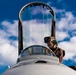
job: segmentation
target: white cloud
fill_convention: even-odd
[[[46,8],[46,9],[42,7],[37,7],[31,10],[32,12],[31,12],[31,15],[36,15],[36,16],[38,15],[38,16],[41,15],[42,16],[42,15],[47,15],[47,14],[50,14],[49,10]],[[39,15],[38,15],[39,14]]]
[[[57,29],[56,36],[57,40],[60,41],[64,40],[65,38],[69,38],[69,34],[68,33],[63,31],[58,31]]]
[[[66,15],[67,20],[70,21],[74,20],[75,17],[73,16],[72,12],[66,12],[65,17]]]
[[[76,36],[75,36],[71,38],[70,41],[74,43],[76,43]]]
[[[65,59],[69,59],[73,57],[75,54],[76,56],[76,36],[75,36],[71,38],[70,37],[70,41],[64,41],[59,43],[59,47],[63,49],[64,51],[65,49],[66,54],[64,58]]]
[[[18,34],[17,30],[18,32],[18,27],[17,29],[18,24],[16,23],[19,21],[15,21],[12,23],[8,21],[4,21],[0,24],[5,28],[4,30],[0,30],[0,36],[1,34],[0,38],[0,42],[1,40],[0,45],[0,63],[3,64],[7,65],[11,65],[15,64],[18,56],[18,41],[17,40],[13,40],[11,39],[12,40],[7,39],[11,36],[13,36],[18,37],[17,33]]]
[[[0,48],[1,52],[1,56],[0,57],[1,61],[0,62],[2,62],[6,64],[7,65],[11,65],[15,64],[17,59],[18,53],[18,48],[14,46],[9,44],[10,43],[6,43],[2,45],[1,46]]]
[[[11,36],[16,36],[17,38],[18,34],[18,31],[17,33],[18,29],[18,21],[16,20],[13,21],[13,23],[6,20],[1,23],[5,28],[5,33],[8,32],[6,33],[11,35],[9,36],[13,35]]]
[[[57,28],[61,30],[64,29],[69,30],[67,31],[71,30],[75,30],[76,28],[75,24],[76,25],[75,19],[76,21],[76,16],[75,18],[71,12],[65,12],[64,16],[57,22]]]
[[[68,12],[63,9],[58,9],[54,7],[53,7],[55,11],[57,14],[60,13],[60,17],[61,17],[58,21],[58,18],[56,24],[57,22],[56,26],[57,30],[56,32],[56,36],[59,41],[61,41],[63,42],[60,42],[58,46],[63,49],[65,50],[66,54],[64,58],[65,59],[70,59],[74,60],[73,56],[75,56],[76,54],[76,37],[75,33],[76,35],[75,29],[76,31],[76,24],[75,20],[76,22],[76,17],[74,16],[72,12],[68,11],[70,12]],[[63,41],[65,39],[68,38],[71,40],[69,41]],[[71,36],[70,37],[70,35],[71,35]]]
[[[38,44],[44,45],[44,37],[46,36],[50,36],[50,32],[51,30],[50,31],[51,28],[49,24],[38,23],[38,21],[36,20],[32,20],[30,21],[26,22],[28,21],[24,22],[23,21],[23,26],[24,32],[23,30],[24,33],[23,38],[24,36],[24,41],[28,42],[25,44],[26,47],[27,43],[31,44],[35,44],[33,45]],[[25,24],[24,25],[24,23],[25,23]],[[27,36],[26,37],[26,35],[27,35]],[[31,39],[31,40],[30,41],[30,39]],[[27,40],[29,41],[26,41]]]
[[[61,13],[60,17],[61,16],[60,20],[57,20],[56,28],[57,26],[56,34],[57,34],[56,36],[59,41],[62,41],[62,42],[59,43],[59,47],[65,50],[66,54],[64,58],[64,59],[68,59],[74,57],[72,56],[76,55],[76,35],[75,37],[76,32],[72,30],[76,30],[76,26],[75,26],[76,24],[75,19],[76,21],[76,17],[74,17],[74,16],[71,12],[67,12],[63,9],[64,10],[58,9],[57,9],[54,7],[53,7],[56,12],[57,13]],[[16,63],[16,60],[18,56],[17,55],[18,51],[17,53],[18,49],[18,44],[17,42],[19,41],[15,40],[11,40],[7,39],[11,36],[19,37],[18,36],[18,26],[17,28],[18,24],[18,20],[17,22],[16,20],[12,22],[5,20],[7,21],[4,21],[0,24],[6,28],[4,30],[0,30],[0,36],[1,34],[0,39],[0,41],[3,41],[1,42],[0,43],[0,60],[1,58],[0,62],[1,64],[4,63],[9,65],[9,64],[11,65]],[[49,24],[48,23],[46,24],[40,23],[42,22],[37,22],[36,20],[32,20],[30,21],[24,21],[23,24],[25,24],[27,28],[26,27],[25,31],[28,31],[28,28],[30,29],[31,27],[27,27],[29,26],[28,25],[32,24],[32,27],[33,28],[36,30],[31,29],[33,31],[31,32],[30,30],[31,33],[34,32],[33,36],[39,40],[36,41],[35,42],[36,43],[40,43],[44,44],[40,40],[43,40],[43,37],[45,37],[45,35],[49,35],[46,33],[51,30],[49,30],[50,27],[45,26]],[[70,41],[63,41],[63,40],[67,38],[70,38]],[[34,38],[32,41],[34,45],[34,41],[33,42]],[[71,33],[69,34],[68,32],[70,31]],[[36,31],[38,32],[38,34],[35,32]],[[72,37],[69,35],[72,34]],[[26,33],[25,33],[25,34],[29,35]],[[44,26],[41,25],[43,24]],[[44,33],[46,34],[41,34]]]
[[[65,50],[66,54],[64,58],[64,59],[68,59],[71,58],[72,60],[72,58],[76,53],[75,41],[74,40],[76,39],[75,35],[74,37],[70,37],[69,32],[68,34],[68,30],[66,31],[60,30],[62,29],[57,29],[56,35],[57,34],[56,36],[58,41],[62,41],[62,42],[59,43],[59,47]],[[33,27],[31,27],[35,29],[35,32],[33,29],[32,32],[35,33],[31,35],[36,36],[34,37],[38,39],[36,42],[39,43],[40,43],[44,44],[40,41],[39,40],[42,40],[37,38],[42,38],[38,36],[42,36],[43,35],[39,32],[42,32],[42,29],[43,27],[39,27],[43,25],[39,23],[39,25],[36,20],[32,20],[31,22],[32,22]],[[65,39],[68,38],[71,40],[69,41],[63,41]],[[45,29],[48,27],[45,27],[47,25],[44,25],[44,28]],[[28,23],[30,22],[26,23],[26,25],[30,25]],[[39,34],[36,33],[36,30],[38,32]],[[34,40],[32,43],[35,44]],[[65,25],[65,27],[66,27],[66,26]]]
[[[55,13],[60,13],[66,12],[65,9],[57,9],[56,7],[52,7],[52,9],[53,9]],[[61,15],[62,15],[63,14],[61,14]]]

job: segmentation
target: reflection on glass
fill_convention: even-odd
[[[23,50],[26,46],[27,47],[31,45],[45,45],[44,42],[44,37],[46,36],[50,36],[51,34],[50,35],[51,31],[51,23],[52,17],[49,11],[50,10],[45,7],[44,8],[41,6],[37,6],[31,7],[29,6],[25,9],[24,10],[21,17],[23,26]]]
[[[33,55],[46,55],[53,56],[53,55],[50,50],[45,47],[41,46],[37,46],[39,45],[36,46],[36,45],[33,46],[31,46],[23,50],[20,55],[22,57]]]

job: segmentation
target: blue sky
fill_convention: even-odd
[[[18,22],[18,14],[20,10],[22,7],[23,6],[27,3],[34,1],[36,0],[0,0],[0,10],[1,8],[0,15],[0,65],[4,65],[2,64],[8,65],[12,65],[16,63],[16,60],[18,56],[17,57],[18,41],[18,28],[17,30]],[[75,63],[76,61],[76,7],[75,9],[76,5],[76,1],[74,0],[73,1],[69,0],[38,0],[36,1],[41,1],[46,3],[51,6],[52,6],[52,7],[54,10],[56,14],[56,23],[57,35],[58,33],[57,38],[59,42],[59,47],[65,50],[66,52],[66,56],[64,57],[64,61],[63,63],[67,65],[68,65],[68,63],[71,65],[76,65]],[[69,63],[71,62],[72,60],[72,63]],[[68,62],[69,60],[70,62]]]
[[[36,1],[34,0],[26,0],[28,1],[24,0],[12,0],[14,1],[8,0],[1,0],[0,3],[0,7],[1,11],[0,12],[0,16],[1,18],[0,19],[1,21],[6,19],[10,20],[8,19],[15,20],[13,19],[18,19],[18,13],[22,6],[29,2]],[[68,11],[70,11],[75,15],[76,15],[75,12],[76,8],[75,7],[75,0],[72,1],[74,2],[72,2],[68,0],[46,0],[48,1],[44,0],[37,0],[40,1],[46,2],[51,4],[51,6],[56,7],[58,9],[64,9]],[[10,10],[9,11],[9,9],[10,9]]]

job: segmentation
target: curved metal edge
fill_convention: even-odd
[[[53,56],[57,57],[56,56],[55,53],[50,49],[44,46],[40,45],[32,45],[28,47],[27,47],[23,50],[21,52],[28,49],[28,48],[36,46],[39,46],[44,48],[51,52],[52,52]]]
[[[23,41],[22,36],[23,38],[22,33],[22,22],[21,17],[23,10],[27,7],[32,4],[36,4],[37,3],[38,5],[38,2],[41,6],[41,4],[48,7],[50,9],[50,13],[51,13],[53,17],[53,21],[55,22],[55,14],[53,10],[50,6],[43,2],[39,2],[38,1],[34,2],[31,2],[23,6],[20,11],[18,16],[19,20],[18,24],[19,23],[18,31],[18,35],[19,39],[18,37],[19,43],[18,41],[19,45],[18,47],[19,51],[18,54],[20,54],[23,49]],[[52,29],[53,31],[51,32],[55,32],[55,25],[54,23],[54,28]],[[54,35],[51,35],[55,37],[55,33],[51,33]],[[52,26],[53,26],[53,25],[52,24]]]
[[[27,4],[22,7],[19,13],[19,20],[22,21],[21,18],[22,13],[25,8],[32,4],[34,4],[38,3],[46,6],[50,8],[48,9],[52,10],[49,12],[53,15],[54,19],[53,17],[54,22],[56,18],[55,15],[55,14],[53,10],[50,6],[43,2],[39,2],[37,1],[35,2],[31,2]]]

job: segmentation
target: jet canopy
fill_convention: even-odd
[[[46,3],[38,2],[33,2],[28,4],[27,4],[24,6],[22,8],[19,13],[19,30],[18,28],[19,32],[19,55],[22,51],[22,50],[26,49],[28,47],[30,48],[28,49],[32,51],[32,49],[36,48],[36,50],[40,49],[41,51],[41,47],[43,51],[44,48],[42,47],[47,45],[44,43],[44,37],[49,36],[51,36],[51,30],[52,20],[54,20],[55,19],[53,10],[52,9],[50,6],[45,4]],[[42,45],[40,47],[36,45]],[[28,50],[24,50],[26,51]],[[33,45],[35,46],[32,46]]]
[[[55,55],[51,50],[46,47],[39,45],[33,45],[31,46],[30,46],[26,48],[23,50],[22,51],[20,54],[20,59],[22,57],[34,55],[44,55],[55,56]]]

